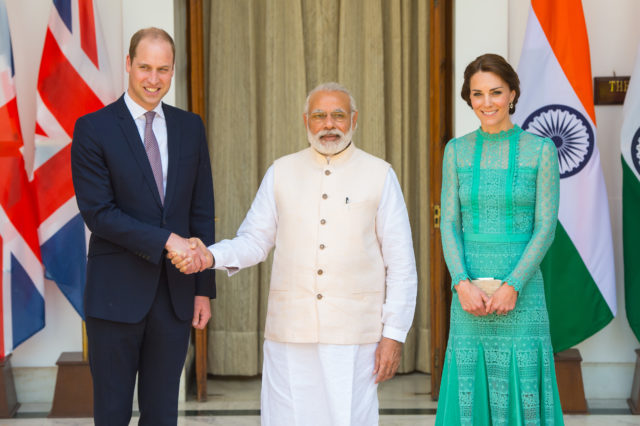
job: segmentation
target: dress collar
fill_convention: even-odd
[[[498,133],[488,133],[483,131],[481,127],[477,130],[478,134],[485,140],[504,140],[517,135],[523,131],[518,125],[514,125],[511,129],[505,131],[501,131]]]

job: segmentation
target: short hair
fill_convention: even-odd
[[[336,82],[327,82],[321,84],[317,86],[309,92],[305,102],[304,113],[308,115],[309,101],[312,95],[316,93],[322,91],[337,92],[342,92],[348,95],[350,100],[350,104],[351,114],[357,112],[357,109],[355,101],[349,90],[342,85]]]
[[[461,96],[471,107],[470,90],[470,79],[478,72],[490,72],[495,74],[507,83],[510,90],[515,91],[515,96],[513,102],[513,108],[510,108],[509,113],[512,114],[516,111],[516,105],[520,95],[520,82],[517,74],[508,62],[500,55],[488,53],[480,56],[468,64],[464,72],[464,80],[461,91]]]
[[[173,39],[165,30],[155,27],[151,27],[145,28],[139,30],[131,37],[129,49],[129,57],[132,62],[134,58],[138,46],[141,41],[146,38],[156,39],[160,39],[169,43],[171,47],[172,51],[173,59],[173,63],[175,63],[175,44]]]

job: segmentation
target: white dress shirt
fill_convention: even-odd
[[[376,232],[386,269],[386,297],[382,312],[383,336],[403,343],[413,320],[417,289],[417,275],[409,219],[401,189],[396,175],[390,167],[385,183],[376,217]],[[209,247],[215,259],[215,269],[227,270],[229,277],[241,269],[254,265],[265,260],[275,243],[278,221],[274,191],[274,174],[272,165],[266,173],[250,209],[233,240],[223,240]]]
[[[163,180],[163,189],[166,193],[168,162],[168,142],[166,121],[161,101],[153,110],[157,113],[152,123],[152,129],[158,143],[162,166]],[[146,118],[144,114],[148,111],[134,101],[126,91],[123,97],[126,105],[134,120],[138,130],[142,144],[144,145],[144,135],[146,123]]]

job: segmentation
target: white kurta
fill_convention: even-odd
[[[378,417],[377,387],[373,373],[376,344],[362,345],[340,345],[275,342],[266,340],[264,346],[264,356],[261,409],[262,425],[376,425]],[[417,276],[409,220],[400,185],[394,171],[389,168],[376,216],[376,234],[386,269],[386,296],[382,310],[383,336],[403,343],[413,320],[417,288]],[[252,205],[234,239],[221,241],[209,247],[215,259],[215,268],[227,271],[230,277],[241,269],[264,261],[275,244],[278,220],[274,191],[274,173],[272,165],[265,175]]]

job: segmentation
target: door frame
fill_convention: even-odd
[[[204,46],[203,23],[203,5],[202,0],[187,0],[186,36],[187,42],[187,70],[188,104],[189,111],[199,114],[206,128],[207,122],[206,118],[205,95],[206,88],[204,74]],[[208,326],[201,330],[194,329],[193,337],[195,348],[195,362],[196,396],[199,402],[207,401],[207,342]]]
[[[430,250],[430,283],[431,355],[431,395],[433,400],[438,400],[449,328],[449,309],[451,301],[450,279],[444,262],[440,232],[440,199],[442,176],[442,161],[445,144],[452,138],[453,78],[453,41],[453,1],[441,0],[431,0],[429,15],[430,23],[429,46],[430,55],[429,76],[429,158],[430,176],[429,189],[430,221],[431,225],[429,238]]]

